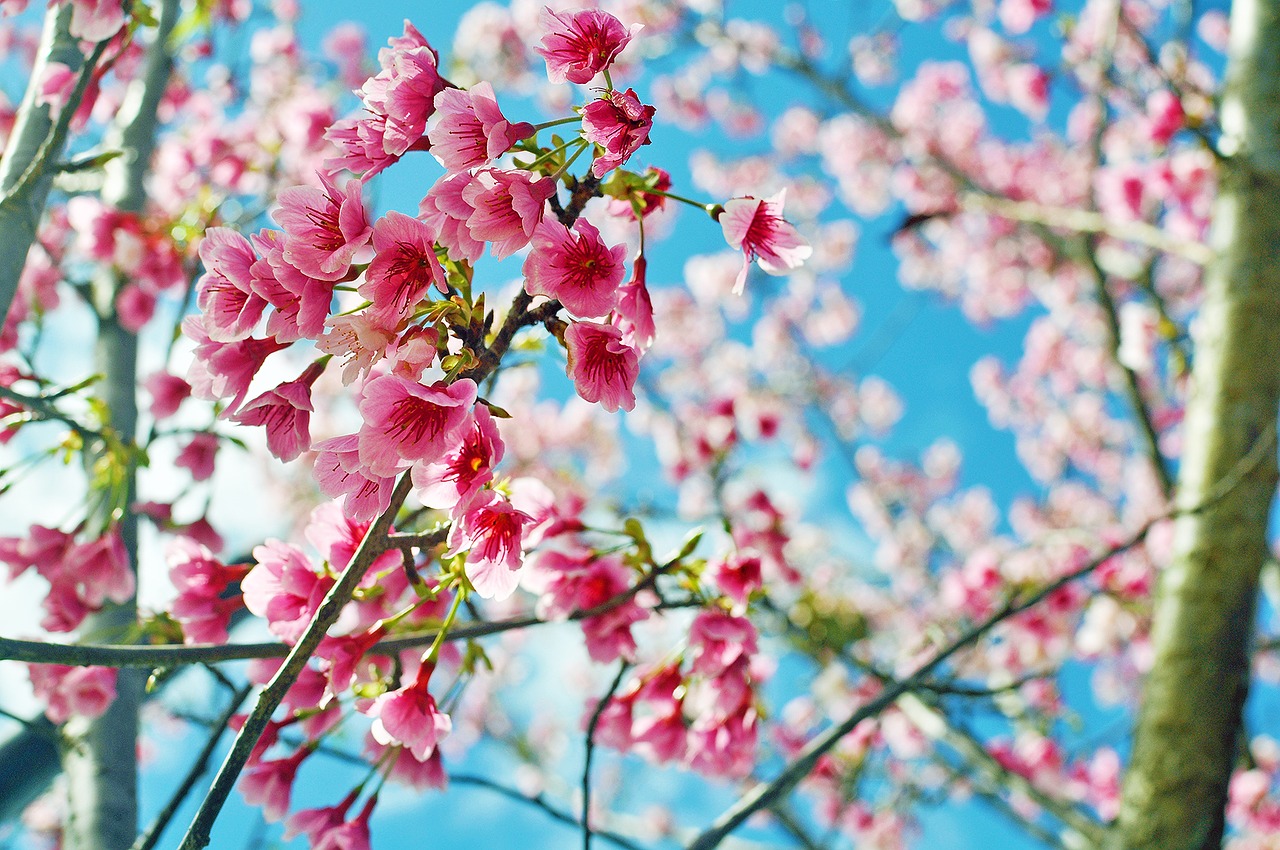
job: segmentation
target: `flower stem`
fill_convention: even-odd
[[[578,149],[565,163],[558,171],[551,175],[551,180],[558,180],[569,169],[584,150],[591,146],[591,143],[583,141]]]
[[[538,124],[534,125],[534,132],[536,133],[549,128],[566,124],[577,122],[581,120],[581,116],[577,115],[571,116]]]
[[[451,628],[467,592],[464,585],[459,584],[447,615],[425,657],[424,663],[435,663],[440,649],[444,642],[445,637]]]
[[[642,193],[657,195],[671,199],[697,208],[705,212],[709,212],[716,205],[701,202],[673,193],[656,189],[644,189]]]

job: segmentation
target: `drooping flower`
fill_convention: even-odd
[[[619,289],[613,324],[622,332],[622,342],[642,354],[650,348],[656,336],[653,304],[646,283],[647,260],[641,252],[633,259],[633,277]]]
[[[226,592],[231,583],[242,579],[248,570],[244,566],[226,566],[204,546],[188,538],[178,538],[167,547],[166,554],[170,579],[179,593],[170,610],[174,617],[183,627],[184,640],[188,643],[218,643],[227,641],[228,625],[232,614],[242,606],[239,596],[228,596]]]
[[[409,316],[433,284],[443,295],[448,293],[444,270],[434,250],[435,236],[430,227],[422,221],[392,210],[374,225],[373,244],[376,253],[365,274],[365,281],[357,290],[372,303],[366,313],[379,320],[383,327],[393,329]]]
[[[510,149],[516,142],[533,134],[533,125],[524,122],[510,123],[499,109],[492,86],[487,82],[480,82],[469,90],[445,89],[436,96],[435,104],[438,120],[428,133],[432,154],[451,172],[466,171],[484,165]]]
[[[409,49],[394,49],[394,54],[378,108],[377,96],[370,96],[366,85],[366,104],[386,116],[384,147],[388,154],[402,154],[422,139],[428,121],[435,109],[434,102],[436,97],[447,85],[438,72],[438,55],[430,46],[420,46]]]
[[[761,199],[750,196],[728,200],[718,218],[729,246],[744,253],[744,264],[736,280],[733,292],[739,294],[743,293],[751,260],[756,260],[762,270],[771,275],[787,274],[797,268],[812,255],[812,247],[781,214],[786,194],[784,190],[769,198]]]
[[[242,795],[249,804],[262,806],[264,819],[270,822],[280,821],[288,811],[294,779],[302,761],[311,754],[312,748],[302,747],[286,758],[261,761],[246,770],[240,780],[239,787]]]
[[[334,584],[333,577],[316,573],[303,552],[290,544],[275,540],[268,540],[265,544],[254,547],[253,554],[256,565],[242,581],[242,589],[245,605],[252,613],[267,620],[269,630],[288,643],[294,643],[306,628],[327,592]]]
[[[198,251],[206,270],[197,283],[197,306],[203,317],[206,329],[211,339],[218,342],[230,342],[248,337],[267,306],[267,302],[251,289],[251,268],[257,259],[249,240],[229,227],[208,228]]]
[[[491,252],[495,259],[503,259],[526,245],[543,216],[546,202],[555,192],[555,182],[547,178],[538,177],[525,170],[506,171],[495,169],[482,169],[463,189],[462,198],[473,210],[467,220],[467,227],[473,240],[492,243]]]
[[[475,177],[468,172],[447,174],[435,183],[420,202],[419,217],[437,233],[437,241],[449,251],[450,256],[457,260],[475,261],[483,254],[485,242],[472,236],[466,222],[474,212],[474,207],[464,196],[468,187],[475,181]]]
[[[388,508],[395,485],[395,477],[373,475],[359,459],[359,438],[357,433],[331,438],[313,446],[317,453],[313,466],[314,474],[321,492],[332,498],[345,497],[342,509],[347,518],[368,523]]]
[[[467,550],[467,576],[477,593],[484,598],[504,599],[514,592],[519,580],[518,572],[522,564],[522,541],[524,528],[534,523],[533,518],[519,510],[492,489],[481,492],[463,508],[455,510],[455,518],[448,540],[451,555]]]
[[[364,385],[359,408],[365,423],[359,434],[359,458],[374,475],[393,475],[413,462],[433,463],[455,447],[477,393],[475,382],[465,378],[450,385],[439,383],[428,387],[394,373],[373,378]]]
[[[216,455],[220,445],[220,438],[214,433],[203,431],[195,434],[180,451],[174,461],[175,466],[189,470],[194,481],[204,481],[210,478],[214,472]]]
[[[545,7],[540,15],[540,24],[545,33],[540,47],[534,50],[546,60],[549,81],[558,84],[567,81],[585,85],[610,65],[640,27],[627,28],[613,15],[598,9],[586,9],[573,12],[558,13]]]
[[[397,690],[380,695],[367,710],[375,718],[371,731],[373,738],[382,745],[402,744],[420,761],[426,760],[439,743],[452,729],[450,716],[439,710],[428,686],[435,663],[424,662],[413,681]]]
[[[253,290],[274,308],[268,318],[267,333],[281,343],[293,342],[301,338],[316,339],[323,333],[325,321],[332,303],[335,282],[311,277],[284,260],[284,241],[279,231],[264,229],[251,237],[252,244],[262,256],[252,266],[250,284]]]
[[[284,348],[285,344],[272,339],[249,338],[227,343],[211,341],[199,316],[188,316],[182,321],[183,334],[196,343],[195,355],[189,368],[187,379],[196,397],[211,400],[230,399],[225,409],[228,414],[238,408],[247,394],[250,383],[269,355]]]
[[[591,170],[594,176],[601,177],[609,171],[622,165],[642,146],[650,143],[649,135],[655,111],[654,107],[642,103],[632,88],[624,92],[608,91],[582,109],[582,136],[604,149],[594,162]]]
[[[623,343],[621,333],[616,327],[590,322],[572,322],[564,333],[568,362],[567,371],[581,397],[588,402],[599,402],[609,413],[621,409],[631,411],[635,404],[634,386],[639,374],[639,358],[635,349]]]
[[[321,175],[322,188],[303,186],[286,188],[279,193],[279,207],[272,216],[285,232],[283,255],[285,260],[310,277],[335,282],[348,274],[353,257],[369,241],[372,231],[361,195],[362,185],[358,180],[349,180],[341,189],[327,177]]]
[[[461,444],[438,461],[422,467],[414,467],[412,471],[414,486],[419,489],[419,498],[424,505],[448,510],[460,503],[466,503],[487,483],[493,478],[493,469],[502,459],[505,448],[488,407],[482,404],[476,406],[470,427],[464,428]]]
[[[310,446],[311,386],[323,371],[323,365],[314,362],[299,378],[279,385],[245,404],[231,419],[243,425],[264,425],[269,451],[283,462],[292,461]]]
[[[531,250],[523,266],[526,291],[531,295],[542,295],[559,300],[573,315],[581,317],[600,317],[608,313],[615,305],[617,290],[624,273],[625,246],[619,245],[611,248],[604,243],[597,228],[584,218],[578,218],[571,230],[552,218],[545,220],[534,230]]]
[[[92,719],[102,715],[116,697],[116,669],[91,666],[79,667],[51,664],[29,664],[28,671],[34,693],[46,705],[45,714],[53,724],[61,724],[74,715]]]

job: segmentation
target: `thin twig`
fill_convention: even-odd
[[[590,822],[591,800],[591,768],[595,747],[594,735],[603,712],[616,693],[630,667],[630,663],[624,660],[605,695],[598,702],[589,720],[585,734],[585,756],[581,783],[582,799],[582,820],[583,850],[590,850],[593,832]]]
[[[211,729],[204,746],[181,783],[174,791],[169,800],[153,821],[134,843],[131,850],[153,850],[180,806],[195,786],[200,777],[207,771],[210,761],[223,732],[252,690],[251,684],[235,690],[222,715],[211,723]]]
[[[456,784],[484,788],[499,794],[511,800],[532,805],[541,810],[553,819],[576,828],[580,825],[578,819],[548,803],[541,794],[534,796],[528,796],[518,791],[483,777],[465,774],[454,774],[449,776],[449,782]],[[603,840],[607,841],[624,850],[643,850],[640,845],[618,834],[603,830],[598,830],[594,833]]]

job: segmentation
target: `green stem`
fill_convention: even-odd
[[[436,660],[440,649],[455,620],[462,602],[466,595],[465,585],[459,584],[447,615],[426,655],[424,662],[433,664]]]
[[[534,125],[534,133],[550,128],[580,121],[581,115],[575,115],[564,118],[546,122]]]
[[[587,148],[591,146],[590,142],[582,141],[577,151],[566,161],[564,165],[551,176],[551,180],[557,180],[566,173],[576,160]]]
[[[697,208],[709,213],[716,205],[714,204],[704,203],[673,193],[656,189],[644,189],[643,193],[662,196]]]

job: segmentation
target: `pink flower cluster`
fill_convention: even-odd
[[[38,525],[32,525],[26,537],[0,537],[0,561],[9,565],[9,579],[15,579],[31,567],[51,585],[43,603],[45,614],[40,627],[53,632],[72,632],[89,614],[101,609],[107,601],[122,603],[131,598],[135,587],[135,579],[118,531],[113,529],[97,539],[76,543],[75,535]]]

